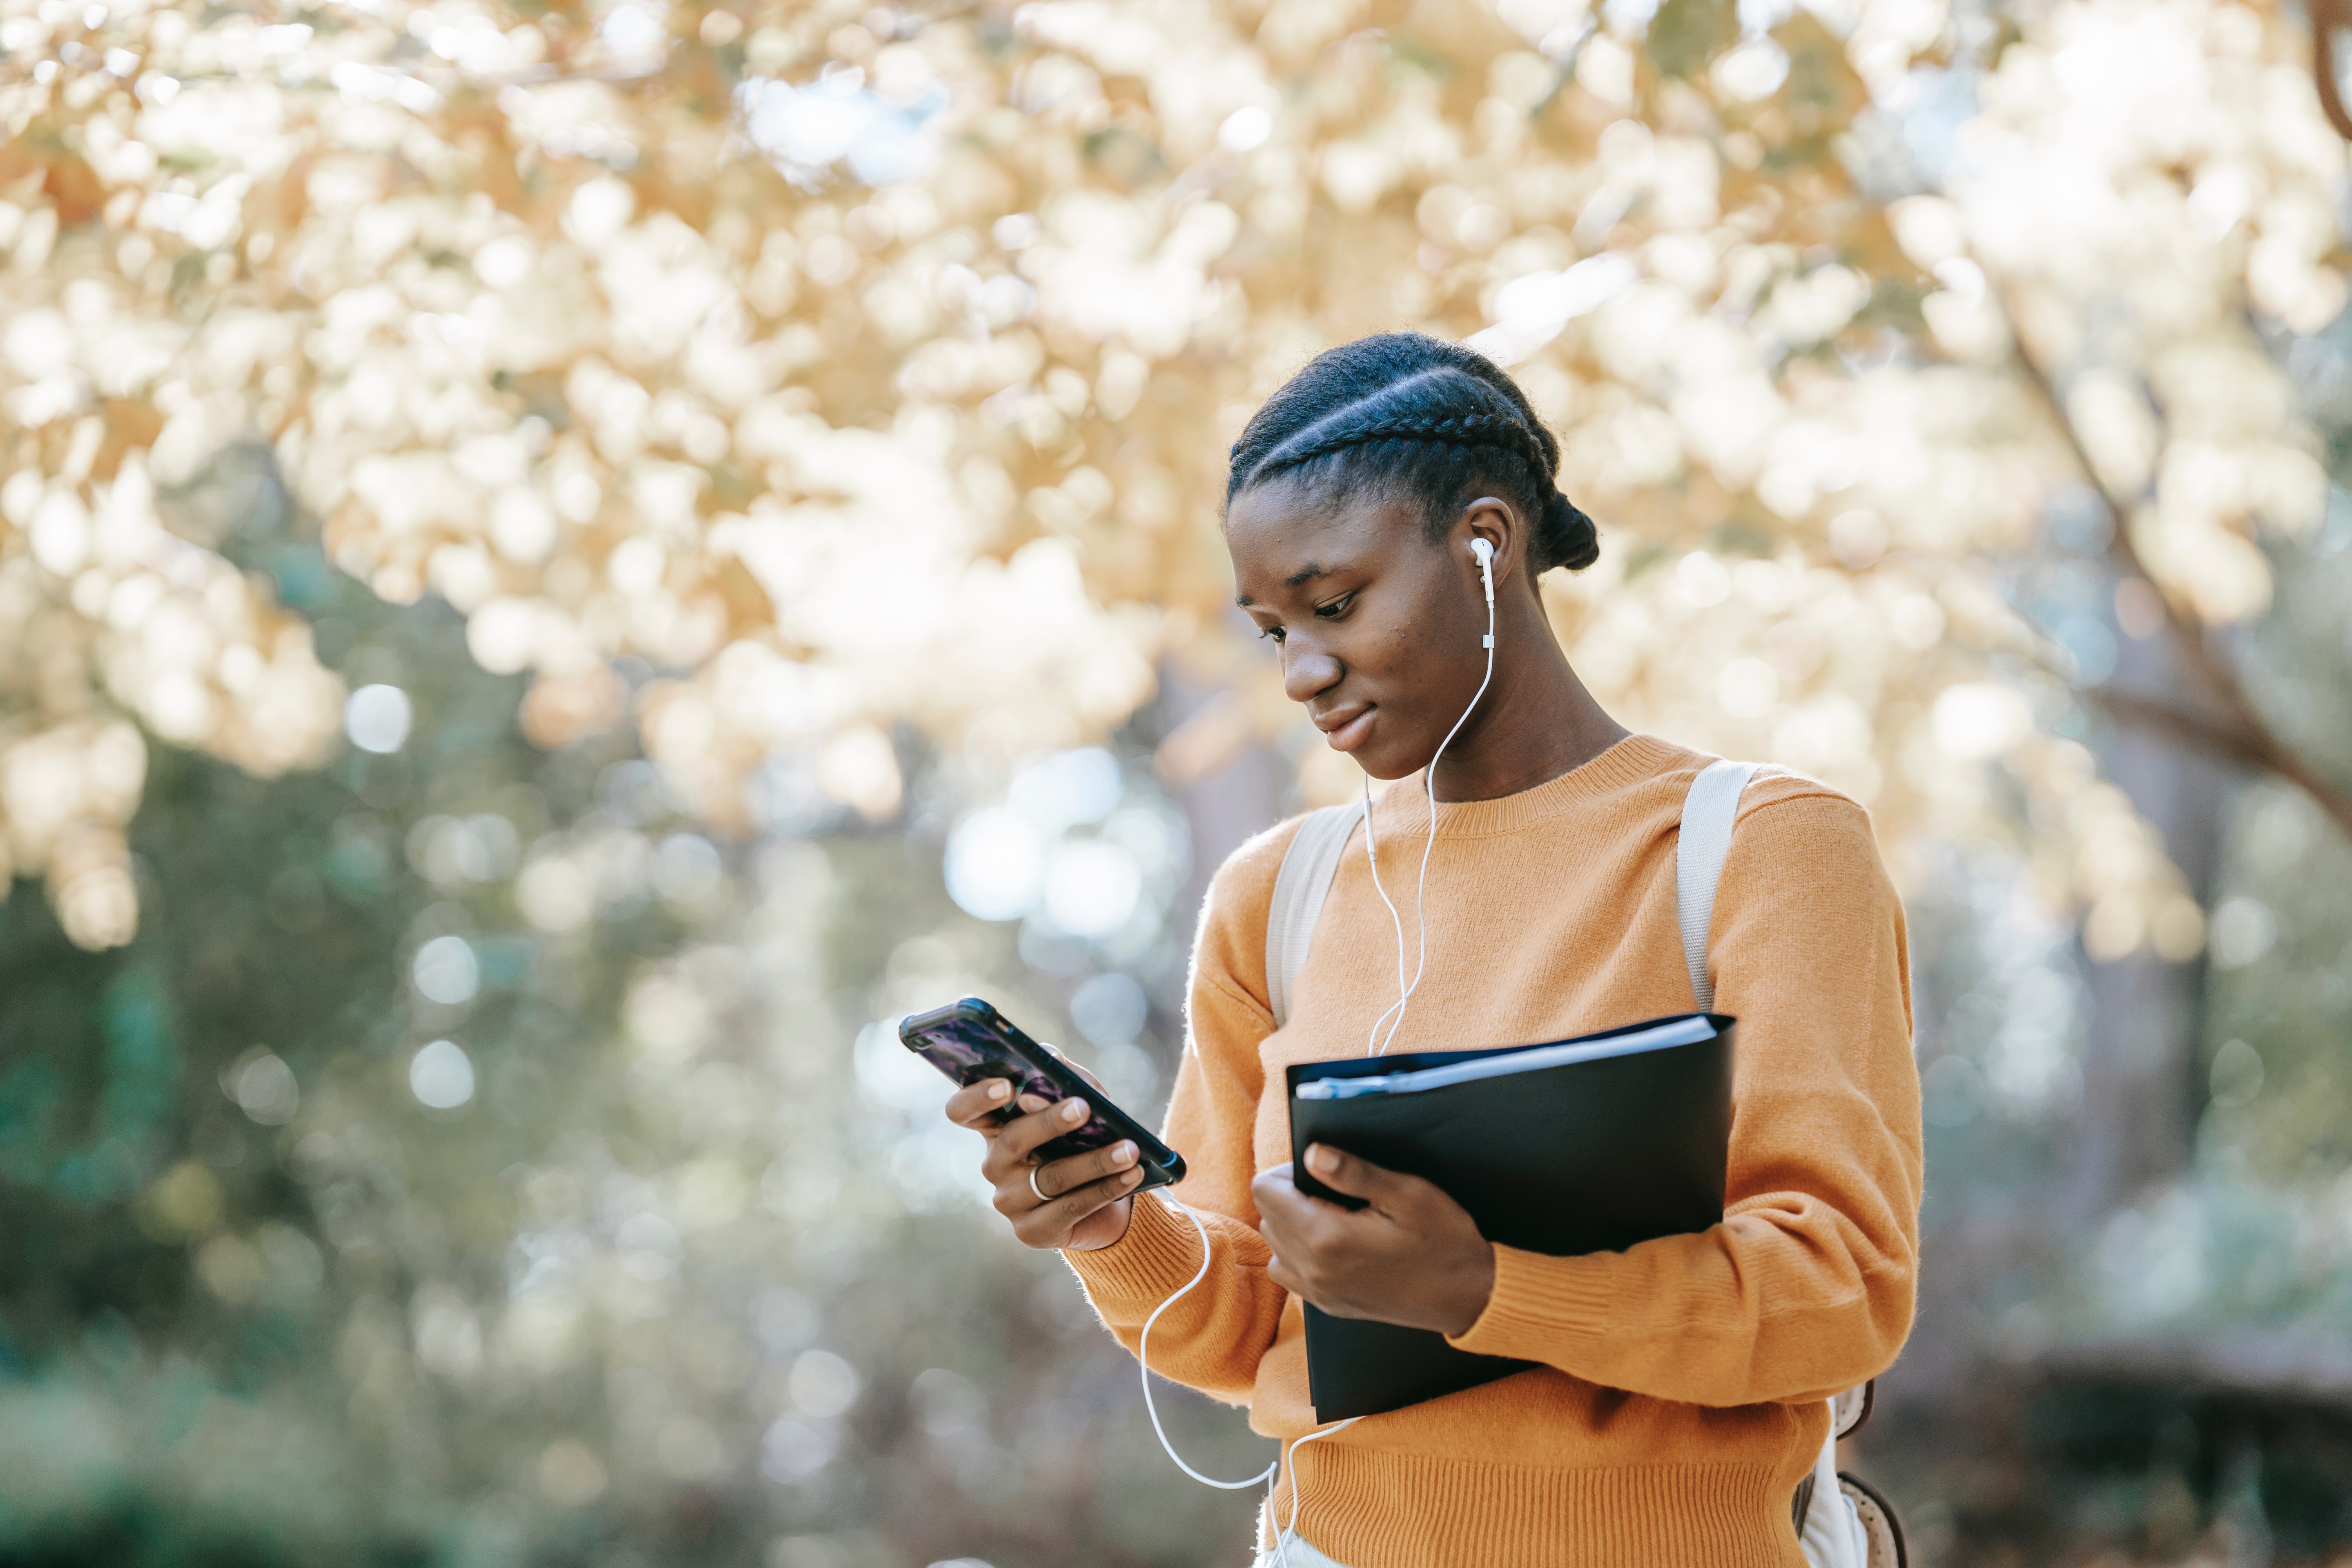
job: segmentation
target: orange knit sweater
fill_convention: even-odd
[[[1708,1232],[1563,1259],[1498,1247],[1491,1303],[1455,1344],[1543,1364],[1496,1383],[1367,1420],[1297,1450],[1301,1536],[1349,1568],[1801,1568],[1790,1503],[1827,1435],[1826,1398],[1887,1368],[1906,1336],[1914,1305],[1922,1158],[1904,917],[1862,807],[1818,783],[1767,768],[1745,792],[1715,911],[1709,948],[1718,1010],[1740,1020],[1725,1220]],[[1692,1008],[1675,911],[1675,829],[1687,784],[1710,758],[1638,735],[1564,776],[1505,799],[1440,805],[1428,896],[1429,964],[1392,1050],[1445,1049],[1546,1041]],[[1394,932],[1368,873],[1360,826],[1324,907],[1286,1028],[1273,1029],[1264,953],[1271,889],[1295,820],[1244,844],[1213,879],[1194,956],[1189,1032],[1164,1134],[1189,1163],[1180,1194],[1207,1223],[1214,1259],[1206,1279],[1153,1328],[1152,1370],[1250,1410],[1254,1430],[1286,1441],[1312,1430],[1300,1307],[1269,1279],[1248,1185],[1255,1172],[1290,1159],[1282,1068],[1291,1063],[1364,1055],[1372,1022],[1397,994]],[[1146,1316],[1193,1276],[1201,1255],[1191,1224],[1147,1195],[1118,1244],[1068,1258],[1098,1312],[1131,1351]],[[1430,816],[1417,774],[1375,803],[1382,875],[1413,942],[1413,886]],[[1292,1474],[1285,1474],[1273,1518],[1288,1518]]]

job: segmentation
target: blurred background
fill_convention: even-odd
[[[1134,1379],[1060,1263],[1013,1246],[892,1019],[976,991],[1156,1111],[1178,1047],[1190,930],[1207,874],[1247,835],[1352,788],[1234,616],[1216,521],[1226,447],[1259,400],[1320,347],[1403,325],[1468,340],[1512,369],[1564,438],[1563,486],[1601,521],[1601,564],[1545,593],[1583,678],[1629,726],[1822,776],[1868,804],[1911,912],[1930,1165],[1921,1320],[1849,1460],[1902,1508],[1916,1564],[2352,1564],[2352,352],[2337,11],[2182,0],[941,0],[938,3],[4,0],[0,14],[0,1563],[905,1567],[1239,1563],[1255,1500],[1195,1489],[1158,1453]],[[1172,1435],[1213,1473],[1265,1462],[1239,1414],[1171,1394]]]

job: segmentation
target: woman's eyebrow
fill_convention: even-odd
[[[1295,588],[1313,580],[1331,574],[1333,569],[1311,562],[1304,567],[1285,579],[1283,585],[1286,589]],[[1255,603],[1245,594],[1236,595],[1236,606],[1247,608]]]

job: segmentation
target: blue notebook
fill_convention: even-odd
[[[1362,1205],[1316,1182],[1303,1165],[1306,1147],[1319,1142],[1433,1183],[1469,1212],[1488,1241],[1555,1257],[1618,1250],[1657,1237],[1705,1231],[1722,1219],[1730,1122],[1735,1019],[1702,1013],[1639,1024],[1570,1040],[1486,1050],[1418,1053],[1306,1064],[1286,1068],[1294,1160],[1299,1190],[1350,1207]],[[1460,1352],[1436,1331],[1329,1315],[1310,1305],[1305,1310],[1311,1398],[1318,1423],[1380,1413],[1491,1383],[1537,1363]]]

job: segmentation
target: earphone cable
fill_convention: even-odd
[[[1152,1425],[1165,1453],[1188,1477],[1203,1485],[1224,1490],[1241,1490],[1264,1483],[1271,1485],[1280,1472],[1280,1454],[1265,1471],[1242,1481],[1225,1481],[1208,1477],[1194,1469],[1178,1454],[1167,1436],[1157,1411],[1151,1387],[1148,1354],[1149,1335],[1160,1315],[1202,1281],[1209,1268],[1213,1255],[1204,1224],[1190,1207],[1162,1192],[1161,1201],[1191,1220],[1201,1240],[1203,1262],[1188,1283],[1165,1300],[1147,1319],[1139,1338],[1138,1353],[1143,1393]]]
[[[1401,914],[1387,894],[1379,873],[1373,805],[1369,788],[1370,776],[1367,773],[1362,778],[1367,854],[1376,891],[1391,916],[1394,929],[1400,999],[1376,1018],[1367,1040],[1367,1056],[1382,1054],[1375,1047],[1382,1026],[1402,1008],[1407,991]]]
[[[1283,1568],[1287,1568],[1287,1545],[1296,1536],[1302,1490],[1296,1472],[1295,1458],[1297,1447],[1349,1426],[1362,1417],[1352,1417],[1300,1436],[1280,1451],[1265,1471],[1243,1480],[1228,1481],[1206,1476],[1192,1468],[1179,1455],[1165,1433],[1151,1390],[1148,1357],[1149,1335],[1161,1314],[1204,1279],[1213,1256],[1204,1223],[1193,1210],[1164,1192],[1159,1194],[1167,1206],[1183,1214],[1192,1223],[1202,1247],[1202,1263],[1191,1280],[1161,1303],[1147,1319],[1138,1340],[1138,1357],[1146,1405],[1158,1439],[1172,1462],[1194,1481],[1218,1489],[1239,1490],[1266,1483],[1269,1506],[1283,1466],[1291,1463],[1293,1497],[1288,1522],[1276,1533],[1276,1563]]]
[[[1276,1534],[1276,1568],[1288,1568],[1287,1547],[1296,1539],[1303,1489],[1296,1467],[1296,1456],[1298,1448],[1307,1443],[1329,1436],[1353,1425],[1363,1417],[1360,1415],[1349,1417],[1303,1435],[1292,1440],[1284,1454],[1284,1459],[1289,1465],[1293,1495],[1288,1521]]]
[[[1418,960],[1409,985],[1404,979],[1402,921],[1381,880],[1372,831],[1368,774],[1365,781],[1367,852],[1376,889],[1395,921],[1401,994],[1397,1005],[1383,1013],[1373,1026],[1372,1035],[1377,1043],[1367,1054],[1383,1056],[1402,1025],[1406,1005],[1426,971],[1426,877],[1437,829],[1434,792],[1434,770],[1444,751],[1476,708],[1492,680],[1494,663],[1496,610],[1491,596],[1487,602],[1488,626],[1485,642],[1486,656],[1485,672],[1472,700],[1433,753],[1425,773],[1429,808],[1428,836],[1419,874],[1416,900]],[[1386,1037],[1380,1036],[1382,1023],[1390,1023]]]
[[[1418,876],[1416,907],[1418,959],[1410,982],[1406,979],[1402,917],[1381,879],[1368,775],[1363,779],[1367,853],[1376,890],[1391,916],[1396,940],[1400,997],[1373,1023],[1368,1054],[1383,1055],[1402,1024],[1410,999],[1427,971],[1426,878],[1437,830],[1434,772],[1439,760],[1481,701],[1493,679],[1496,619],[1489,549],[1479,561],[1486,576],[1487,626],[1484,643],[1487,658],[1479,686],[1433,755],[1425,773],[1429,811],[1428,836]],[[1204,1279],[1213,1258],[1204,1222],[1187,1205],[1162,1191],[1161,1201],[1191,1220],[1202,1245],[1202,1261],[1192,1279],[1148,1315],[1138,1340],[1139,1370],[1146,1405],[1157,1437],[1171,1461],[1192,1479],[1217,1489],[1238,1490],[1267,1483],[1270,1513],[1274,1489],[1286,1464],[1291,1467],[1293,1498],[1287,1521],[1276,1532],[1276,1568],[1289,1568],[1287,1548],[1296,1536],[1303,1493],[1295,1465],[1297,1447],[1349,1427],[1363,1417],[1350,1417],[1293,1438],[1264,1472],[1242,1481],[1219,1480],[1196,1471],[1177,1452],[1165,1433],[1151,1389],[1148,1352],[1150,1332],[1161,1315]]]

